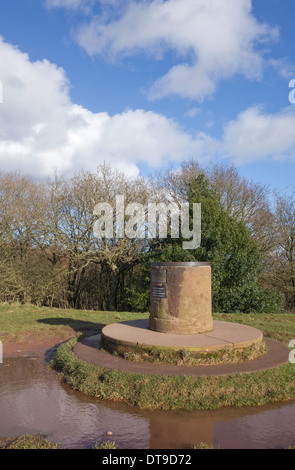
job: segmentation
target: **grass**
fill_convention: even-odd
[[[66,336],[76,337],[59,347],[53,366],[73,388],[100,399],[122,402],[145,409],[184,409],[188,410],[199,409],[214,409],[225,407],[257,406],[272,402],[281,402],[295,399],[295,364],[289,364],[270,370],[250,374],[221,377],[189,377],[151,376],[104,369],[79,360],[72,351],[78,336],[88,329],[99,330],[99,325],[139,318],[147,318],[146,314],[68,310],[34,307],[30,305],[20,305],[0,304],[0,341],[15,341],[24,337],[29,333],[37,337],[43,337],[47,335]],[[261,329],[268,337],[288,344],[295,336],[295,316],[286,314],[275,315],[265,314],[254,315],[234,314],[215,315],[215,319],[241,323]]]
[[[28,333],[37,336],[48,336],[55,335],[61,337],[67,338],[70,333],[74,336],[85,332],[88,329],[98,330],[98,324],[107,324],[135,319],[139,319],[148,318],[148,314],[125,312],[109,312],[52,308],[18,304],[0,303],[0,340],[5,343],[5,341],[19,341],[27,337]],[[295,338],[295,316],[290,314],[281,314],[277,315],[265,314],[214,314],[215,320],[235,322],[255,327],[262,330],[266,336],[284,343],[288,344],[290,340]]]
[[[148,316],[144,314],[125,313],[93,311],[69,309],[69,310],[28,305],[2,303],[0,306],[0,339],[4,343],[7,341],[17,342],[27,338],[30,335],[34,335],[35,339],[48,336],[55,336],[66,339],[70,336],[75,336],[82,333],[90,329],[99,330],[99,324],[107,324],[139,318],[145,318]]]
[[[287,345],[289,344],[290,340],[295,339],[295,314],[216,314],[214,319],[221,321],[226,321],[244,324],[260,329],[266,337],[279,341]]]
[[[188,410],[199,409],[207,410],[228,407],[258,406],[273,402],[281,402],[295,399],[295,368],[293,364],[287,364],[271,370],[242,375],[234,375],[222,377],[185,377],[151,376],[104,369],[84,362],[77,358],[72,351],[75,339],[59,348],[54,364],[55,369],[59,371],[73,388],[101,399],[124,402],[132,406],[137,406],[143,409],[164,409],[184,409]],[[219,320],[230,321],[246,324],[261,329],[268,337],[288,344],[291,339],[295,338],[295,316],[286,314],[280,315],[265,315],[221,314],[214,317]]]
[[[50,442],[41,435],[25,435],[14,438],[0,438],[0,449],[35,449],[33,450],[40,449],[58,449],[58,445]]]
[[[238,363],[247,360],[256,359],[266,352],[266,347],[264,342],[255,344],[243,349],[221,349],[216,352],[204,352],[198,353],[192,349],[188,350],[175,348],[146,346],[123,346],[124,349],[121,354],[119,349],[117,354],[132,362],[147,362],[157,364],[166,364],[194,366],[203,365],[213,365],[229,363]],[[102,347],[108,350],[103,341],[101,341]]]
[[[98,442],[94,447],[94,449],[104,449],[102,450],[111,449],[119,449],[119,447],[115,441],[111,441],[107,440],[109,441]]]
[[[77,358],[71,350],[77,340],[73,339],[63,345],[58,349],[56,357],[52,365],[66,380],[72,388],[79,391],[100,399],[104,399],[116,402],[123,402],[131,406],[136,406],[142,409],[157,410],[155,409],[170,410],[180,409],[191,410],[205,410],[226,407],[260,406],[272,402],[281,402],[295,399],[295,369],[294,364],[289,364],[270,370],[249,374],[239,375],[204,377],[143,375],[105,369],[85,362]]]
[[[202,450],[214,450],[214,447],[211,445],[209,445],[205,443],[202,442],[193,447],[193,449]]]

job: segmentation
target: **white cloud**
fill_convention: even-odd
[[[295,161],[295,111],[294,107],[290,107],[279,113],[273,114],[263,114],[262,109],[257,106],[248,109],[240,113],[235,121],[231,121],[225,126],[222,146],[225,155],[232,158],[236,164],[246,164],[256,160],[269,159],[279,159],[283,160],[288,159]]]
[[[149,98],[154,99],[161,98],[167,95],[175,94],[201,101],[215,92],[218,82],[223,79],[229,79],[239,73],[248,79],[260,79],[263,68],[263,55],[254,47],[259,43],[263,43],[278,38],[278,30],[266,24],[259,23],[252,14],[252,0],[153,0],[141,2],[132,0],[127,3],[126,11],[117,19],[112,21],[102,17],[92,19],[90,23],[81,27],[77,34],[77,41],[90,55],[101,54],[112,60],[119,56],[130,55],[144,52],[159,59],[168,50],[177,51],[179,62],[156,81],[149,91]]]
[[[176,122],[156,113],[142,110],[128,110],[113,116],[103,112],[95,113],[72,103],[69,93],[69,84],[64,70],[46,60],[31,62],[29,56],[0,38],[0,76],[3,83],[3,104],[0,104],[0,171],[17,170],[33,175],[42,176],[51,174],[56,170],[60,172],[71,172],[79,168],[94,169],[100,162],[107,161],[133,175],[138,173],[138,162],[144,162],[154,167],[159,167],[167,161],[180,161],[188,157],[201,157],[209,151],[213,142],[208,136],[201,134],[193,136],[185,132]]]
[[[98,164],[107,161],[131,175],[138,175],[138,165],[142,162],[155,168],[172,161],[180,162],[188,158],[195,158],[201,161],[220,158],[230,158],[237,164],[246,164],[254,160],[270,158],[295,159],[295,111],[293,106],[276,114],[265,114],[260,107],[252,107],[240,113],[237,118],[225,125],[223,138],[219,140],[213,138],[207,133],[198,132],[194,135],[185,131],[177,122],[157,113],[140,109],[130,110],[111,116],[107,112],[94,113],[72,102],[69,92],[70,85],[64,70],[46,60],[32,62],[28,55],[0,39],[0,75],[3,86],[3,103],[0,103],[0,171],[19,170],[24,173],[39,176],[51,175],[55,171],[68,174],[80,168],[94,170]]]

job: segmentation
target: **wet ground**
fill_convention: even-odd
[[[118,404],[113,404],[96,400],[75,391],[60,381],[55,373],[46,369],[46,365],[40,356],[6,358],[0,366],[0,437],[13,437],[27,433],[32,434],[41,433],[50,441],[58,443],[61,448],[87,449],[93,447],[97,442],[109,439],[115,440],[121,449],[188,449],[201,442],[221,448],[270,449],[295,446],[295,402],[266,406],[257,408],[223,409],[216,411],[174,412],[148,412]],[[111,431],[114,435],[110,438],[106,437],[106,433]]]

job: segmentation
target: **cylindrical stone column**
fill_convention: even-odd
[[[166,333],[191,334],[203,333],[208,332],[213,330],[212,306],[211,281],[211,268],[210,263],[200,262],[194,262],[190,263],[184,262],[172,262],[168,263],[153,263],[151,267],[151,304],[150,311],[149,328],[154,331]]]

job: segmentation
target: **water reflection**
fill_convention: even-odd
[[[1,414],[0,431],[1,436],[13,436],[25,433],[41,433],[47,435],[49,440],[60,443],[61,447],[72,448],[84,448],[91,447],[96,442],[104,439],[106,432],[113,431],[115,435],[114,439],[121,443],[122,447],[139,448],[148,448],[149,440],[149,424],[147,420],[121,411],[109,408],[99,402],[90,399],[86,396],[75,392],[58,381],[55,374],[45,370],[40,361],[24,358],[6,360],[4,365],[0,369],[0,410]]]
[[[214,441],[224,448],[229,448],[233,449],[238,448],[249,449],[253,448],[262,449],[285,448],[290,446],[295,447],[295,425],[294,421],[295,417],[295,404],[286,405],[285,403],[278,406],[267,406],[258,412],[251,416],[247,415],[240,418],[235,417],[225,422],[216,424],[214,432]]]
[[[188,449],[201,441],[222,448],[272,448],[287,447],[295,444],[295,404],[268,405],[262,408],[224,409],[213,411],[175,412],[147,412],[121,405],[102,402],[78,393],[59,381],[54,373],[45,369],[41,361],[35,358],[12,358],[6,360],[0,367],[0,437],[15,436],[27,433],[43,433],[49,440],[59,443],[62,448],[91,448],[97,442],[107,439],[105,435],[109,431],[115,433],[111,439],[116,441],[121,449]]]

